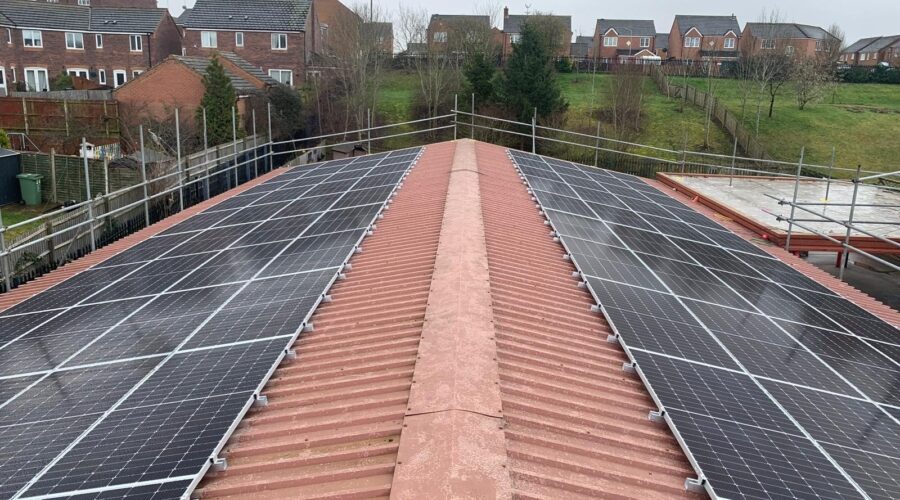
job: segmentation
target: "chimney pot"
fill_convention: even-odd
[[[504,19],[508,19],[509,15],[509,11],[508,6],[505,6],[504,9]]]

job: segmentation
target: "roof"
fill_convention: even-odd
[[[584,58],[588,57],[591,44],[590,42],[575,42],[570,44],[570,56],[577,58]]]
[[[593,36],[576,36],[575,44],[576,43],[585,43],[592,44],[593,42]]]
[[[4,24],[22,28],[53,29],[63,30],[122,33],[153,33],[166,14],[166,9],[150,9],[95,7],[90,7],[18,0],[3,0],[0,4],[2,11]]]
[[[696,28],[702,35],[709,36],[723,35],[730,31],[734,32],[736,35],[740,35],[740,27],[735,16],[708,16],[686,15],[675,15],[675,21],[679,27],[681,33],[686,33],[692,28]]]
[[[393,38],[393,24],[390,22],[366,22],[362,24],[362,30],[372,30],[371,32],[378,36],[386,38]]]
[[[896,44],[900,43],[900,35],[895,35],[893,36],[887,36],[879,37],[870,44],[859,50],[859,52],[869,53],[876,52]]]
[[[867,38],[863,38],[846,47],[842,52],[845,53],[852,53],[857,52],[866,47],[881,37],[869,37]]]
[[[527,22],[530,17],[536,17],[531,15],[509,15],[504,18],[503,28],[502,31],[506,33],[520,33],[525,22]],[[555,15],[547,16],[542,15],[538,17],[548,17],[560,22],[568,31],[571,31],[571,16],[559,16]]]
[[[177,25],[180,26],[184,26],[192,11],[192,9],[190,8],[185,8],[181,14],[175,19]]]
[[[603,36],[609,29],[613,29],[621,36],[656,36],[656,31],[654,21],[650,20],[625,20],[603,19],[598,19],[596,24],[597,28],[596,32]]]
[[[655,36],[655,49],[668,49],[669,41],[669,33],[657,33]]]
[[[311,0],[197,0],[184,24],[185,28],[194,30],[202,29],[278,31],[300,32],[305,31],[311,4]]]
[[[772,38],[799,39],[811,39],[822,40],[835,37],[824,29],[816,26],[793,23],[746,23],[746,28],[750,29],[756,36],[764,36]]]
[[[267,85],[274,85],[278,82],[269,77],[246,61],[232,53],[222,52],[221,56],[256,77]],[[253,93],[259,90],[259,86],[236,73],[226,65],[224,68],[226,74],[229,78],[236,93],[241,94]],[[206,72],[211,60],[211,57],[195,56],[171,56],[174,60],[178,61],[202,76],[206,76]]]
[[[232,52],[219,52],[218,54],[239,68],[260,80],[269,85],[275,85],[279,83],[278,81],[271,77],[260,68],[254,65]]]
[[[448,24],[461,23],[468,23],[481,24],[488,28],[492,27],[491,26],[490,16],[474,15],[455,15],[433,14],[430,19],[430,24],[433,23],[440,22]]]

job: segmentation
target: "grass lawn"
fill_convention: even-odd
[[[688,149],[696,151],[703,150],[704,136],[704,112],[696,107],[687,106],[682,114],[678,100],[668,99],[660,93],[649,77],[644,82],[645,97],[641,131],[635,142],[653,146],[680,150],[685,143]],[[594,94],[593,105],[595,110],[605,106],[610,75],[597,74],[592,86],[591,74],[559,74],[563,94],[570,104],[564,129],[595,134],[597,121],[591,117],[592,89]],[[418,83],[415,73],[395,70],[385,72],[376,105],[379,123],[392,123],[410,120]],[[727,154],[731,154],[731,142],[723,130],[713,123],[710,133],[710,151]],[[610,131],[604,126],[603,134],[609,137]]]
[[[780,160],[797,161],[801,147],[806,147],[806,161],[822,165],[829,165],[833,146],[836,151],[836,166],[853,168],[860,163],[864,170],[885,171],[900,170],[900,161],[897,157],[900,133],[900,85],[874,84],[841,84],[821,101],[808,104],[804,110],[798,110],[795,93],[786,85],[776,99],[773,117],[767,117],[768,105],[767,95],[763,96],[759,135],[760,141],[773,157]],[[718,95],[733,112],[740,113],[740,95],[736,80],[718,80]],[[756,106],[754,97],[747,108],[745,123],[751,130],[755,129]],[[688,79],[688,83],[705,91],[708,85],[704,79]]]
[[[48,209],[48,205],[44,204],[33,206],[27,206],[23,204],[11,204],[0,207],[0,214],[2,214],[2,222],[5,227],[36,217]],[[5,240],[9,242],[21,235],[32,231],[41,223],[36,223],[19,227],[9,230],[4,233]]]

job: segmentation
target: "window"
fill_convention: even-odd
[[[117,87],[124,85],[127,81],[127,73],[123,70],[114,70],[113,74],[114,76],[114,86]]]
[[[435,32],[433,37],[433,41],[436,42],[447,42],[447,32]]]
[[[22,30],[23,42],[25,47],[42,47],[42,35],[41,31],[33,30]]]
[[[81,77],[86,79],[89,78],[88,70],[80,68],[68,68],[66,71],[67,74],[72,76]]]
[[[785,53],[788,55],[792,55],[794,52],[794,47],[791,45],[787,45],[785,48]]]
[[[735,47],[735,43],[736,39],[734,38],[725,38],[724,41],[724,48],[727,49],[734,49]]]
[[[824,40],[816,40],[815,46],[815,50],[818,51],[823,51],[824,49]]]
[[[5,68],[1,67],[0,68],[0,88],[6,88],[6,81]]]
[[[616,37],[604,37],[603,40],[603,46],[606,47],[614,47],[618,46],[618,38]]]
[[[776,45],[776,43],[774,39],[763,39],[762,42],[762,49],[774,49]]]
[[[28,91],[46,91],[49,89],[48,78],[48,74],[46,68],[25,68],[25,75],[26,87]]]
[[[102,34],[96,34],[95,36],[95,40],[96,48],[101,49],[103,48],[103,39]]]
[[[105,85],[107,82],[106,77],[106,73],[105,69],[101,69],[99,70],[98,71],[98,80],[100,84]]]
[[[78,0],[78,5],[81,6],[90,6],[90,0]]]
[[[287,34],[283,33],[272,33],[271,38],[271,44],[272,50],[287,50]]]
[[[287,85],[292,85],[293,75],[291,70],[279,69],[270,69],[268,73],[270,77],[271,77],[280,83]]]
[[[510,43],[513,44],[518,44],[521,40],[521,34],[517,33],[514,33],[510,34]]]
[[[244,33],[242,32],[236,32],[235,35],[235,46],[238,47],[244,47]]]
[[[11,45],[12,43],[12,32],[10,28],[8,28],[6,29],[7,33],[7,43]]]
[[[65,32],[66,46],[67,49],[80,50],[84,50],[84,42],[82,33],[77,33],[67,32],[66,34]]]
[[[213,31],[201,31],[201,46],[204,48],[217,48],[217,33]]]
[[[642,48],[646,48],[650,47],[650,37],[641,37],[639,41],[639,46]]]
[[[140,76],[143,72],[143,70],[133,70],[132,75],[132,79],[135,79]]]
[[[130,35],[130,52],[142,52],[142,35]]]
[[[693,48],[700,47],[701,38],[699,37],[686,37],[684,40],[684,47]]]

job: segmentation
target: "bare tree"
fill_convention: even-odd
[[[828,85],[832,79],[828,67],[821,65],[814,57],[800,57],[795,60],[791,66],[791,83],[792,87],[795,92],[799,109],[801,110],[805,109],[806,105],[819,99],[826,93]]]
[[[789,70],[791,62],[787,40],[779,34],[781,22],[780,14],[776,10],[769,13],[763,12],[760,18],[759,26],[753,34],[759,39],[759,46],[754,46],[749,43],[743,44],[741,56],[752,70],[753,79],[758,87],[757,98],[756,134],[758,135],[763,95],[768,94],[769,98],[769,109],[768,116],[772,117],[775,99],[782,88],[789,80]]]
[[[459,55],[455,54],[450,42],[451,38],[446,35],[439,37],[433,35],[430,40],[428,31],[429,19],[427,11],[419,7],[400,7],[399,14],[398,37],[409,52],[414,45],[419,49],[414,56],[409,58],[409,63],[417,77],[419,88],[419,96],[424,104],[426,116],[437,116],[441,106],[459,86],[461,81],[461,63]]]
[[[608,102],[608,112],[614,135],[617,139],[629,141],[635,137],[639,131],[643,100],[643,72],[641,66],[630,64],[620,64],[615,67],[613,77],[609,79]]]

